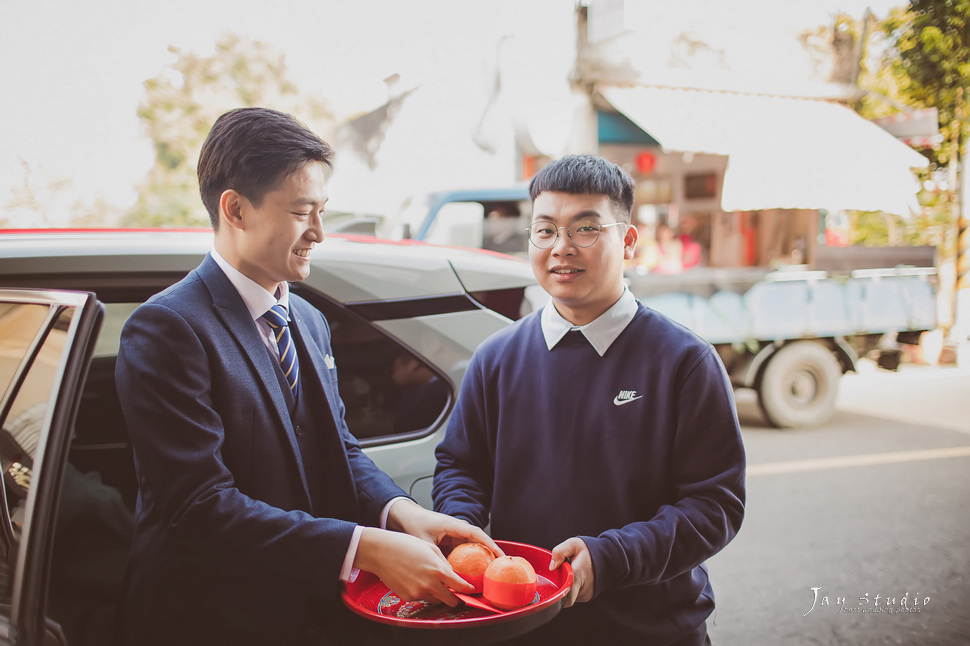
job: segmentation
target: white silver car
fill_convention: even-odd
[[[127,550],[136,489],[130,448],[115,392],[114,367],[121,327],[135,307],[197,266],[213,243],[211,231],[0,232],[0,466],[3,470],[0,539],[6,558],[0,560],[0,644],[108,644]],[[542,303],[530,266],[521,260],[488,252],[438,247],[409,242],[377,242],[373,238],[329,236],[314,259],[309,278],[292,289],[320,309],[331,324],[342,399],[346,403],[348,425],[375,462],[421,502],[429,505],[435,446],[440,440],[467,362],[480,341]]]

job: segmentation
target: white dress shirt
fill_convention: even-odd
[[[639,309],[637,300],[628,289],[624,288],[622,295],[609,309],[591,322],[582,326],[575,326],[564,318],[556,309],[551,299],[541,313],[540,323],[547,347],[551,351],[569,331],[576,330],[581,332],[600,356],[603,356],[612,344],[633,319]]]

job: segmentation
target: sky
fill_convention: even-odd
[[[303,91],[321,93],[339,115],[377,107],[387,96],[383,80],[395,72],[417,82],[467,73],[488,73],[487,61],[499,37],[509,33],[526,42],[534,40],[540,57],[544,40],[570,23],[574,0],[353,0],[239,0],[223,2],[219,0],[84,0],[0,0],[0,216],[29,168],[34,186],[57,181],[64,186],[58,208],[67,209],[76,198],[91,204],[97,198],[124,209],[135,201],[134,186],[152,165],[152,150],[135,113],[144,93],[143,82],[164,72],[177,59],[170,47],[203,55],[213,52],[216,40],[227,31],[272,44],[285,54],[290,76]],[[811,0],[785,3],[785,11],[771,14],[791,27],[826,25],[839,10],[861,19],[867,5],[880,17],[902,0]],[[679,21],[717,20],[718,12],[758,17],[758,7],[778,7],[778,0],[642,0],[679,14]],[[41,222],[15,224],[57,225],[59,215],[51,213]]]

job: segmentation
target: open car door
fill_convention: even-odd
[[[21,646],[62,645],[70,643],[58,621],[48,616],[48,592],[54,540],[59,527],[60,502],[73,426],[94,345],[105,310],[93,294],[55,291],[0,289],[0,495],[0,643]]]

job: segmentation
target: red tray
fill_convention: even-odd
[[[343,603],[355,613],[378,624],[375,628],[386,638],[401,643],[430,644],[472,644],[512,638],[526,633],[550,621],[562,608],[564,598],[573,580],[572,568],[567,562],[554,572],[548,569],[552,552],[535,546],[515,542],[495,540],[506,554],[524,557],[536,570],[538,581],[536,599],[531,605],[498,614],[462,605],[452,608],[440,602],[404,602],[387,588],[376,575],[361,571],[356,581],[345,585],[342,595]]]

